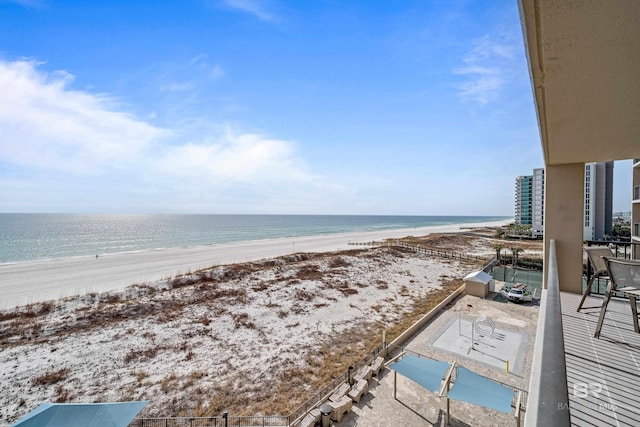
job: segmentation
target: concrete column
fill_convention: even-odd
[[[565,292],[582,293],[582,275],[584,216],[584,163],[553,166],[546,166],[545,175],[544,222],[544,251],[545,255],[544,270],[545,288],[546,282],[548,265],[547,258],[549,251],[549,243],[552,238],[556,241],[556,248],[560,290]]]

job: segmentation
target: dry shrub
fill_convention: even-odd
[[[177,378],[175,374],[171,373],[170,375],[166,376],[165,377],[161,382],[160,387],[161,391],[165,393],[169,392],[173,386],[177,383]]]
[[[341,287],[343,288],[339,288],[339,290],[343,295],[348,296],[358,294],[358,290],[356,289],[345,287]]]
[[[149,376],[150,375],[146,372],[142,370],[135,372],[135,376],[138,383],[142,382],[142,380],[143,380]]]
[[[64,368],[59,370],[51,372],[46,373],[35,378],[32,381],[34,385],[48,385],[57,383],[66,379],[69,372],[69,368]]]
[[[133,361],[140,361],[145,359],[149,360],[155,357],[159,350],[159,346],[153,346],[155,347],[150,347],[146,349],[132,349],[124,356],[123,361],[126,365],[127,364]]]
[[[246,288],[236,288],[219,289],[214,292],[212,296],[214,300],[226,299],[225,303],[230,304],[246,304],[248,301],[248,293]]]
[[[260,292],[268,289],[269,287],[269,283],[264,281],[259,284],[251,288],[255,292]]]
[[[57,385],[55,390],[56,396],[54,400],[55,403],[64,403],[69,401],[69,394],[67,390],[60,384],[58,385]]]
[[[352,264],[345,260],[344,258],[340,257],[335,257],[329,262],[329,267],[333,269],[350,267]]]
[[[273,387],[263,387],[262,391],[228,384],[212,393],[211,401],[198,410],[198,416],[217,415],[225,410],[238,415],[277,415],[288,414],[295,409],[331,381],[347,371],[348,366],[352,365],[381,343],[381,330],[385,330],[388,342],[394,339],[461,285],[461,281],[451,281],[444,284],[442,289],[430,291],[426,297],[415,300],[410,311],[399,314],[397,319],[390,325],[386,322],[363,322],[356,324],[351,328],[338,334],[332,334],[331,339],[319,346],[300,348],[300,355],[305,361],[305,366],[283,366],[283,371],[273,383]],[[245,384],[241,373],[234,384]]]
[[[324,274],[319,270],[318,266],[312,264],[308,264],[300,267],[297,272],[296,278],[300,280],[319,280],[323,278]]]
[[[248,329],[256,329],[256,325],[250,320],[249,315],[248,313],[235,313],[231,316],[234,322],[234,327],[237,329],[244,327]]]
[[[112,294],[108,293],[102,295],[101,300],[102,303],[112,304],[116,304],[119,303],[123,301],[122,295],[118,294]]]
[[[277,312],[277,316],[281,319],[285,319],[284,318],[288,317],[289,313],[288,311],[284,310],[280,310]]]
[[[381,290],[385,289],[389,289],[389,285],[383,280],[378,279],[377,281],[376,279],[376,289],[380,289]]]
[[[44,315],[49,313],[53,311],[55,307],[55,306],[54,302],[48,301],[40,304],[37,315]]]
[[[225,281],[238,280],[242,279],[255,272],[262,268],[259,264],[249,263],[241,263],[237,264],[227,265],[219,278],[221,280]]]
[[[306,312],[306,306],[301,304],[295,304],[291,307],[290,311],[295,314],[299,315],[307,313]]]
[[[303,289],[297,289],[294,294],[294,298],[297,300],[301,300],[305,301],[310,302],[314,300],[316,296],[314,293],[307,291]]]

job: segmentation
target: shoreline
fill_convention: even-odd
[[[388,230],[320,235],[246,241],[213,245],[156,249],[128,253],[106,254],[96,258],[92,256],[82,256],[0,264],[0,310],[12,309],[19,306],[94,292],[120,290],[134,284],[153,282],[213,266],[253,261],[301,252],[331,252],[352,249],[351,243],[361,243],[392,238],[400,238],[413,235],[420,236],[435,233],[463,232],[471,228],[494,227],[509,224],[511,220],[456,224]]]

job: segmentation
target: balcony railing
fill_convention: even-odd
[[[551,239],[547,258],[548,272],[546,279],[546,289],[543,289],[542,294],[533,360],[525,420],[525,426],[570,426],[570,416],[563,334],[559,284],[556,254],[555,241]]]

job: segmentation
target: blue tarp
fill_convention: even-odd
[[[511,403],[515,393],[512,389],[496,383],[485,377],[479,375],[463,367],[458,367],[457,372],[456,381],[447,396],[451,399],[462,401],[493,409],[501,412],[510,413],[512,410]]]
[[[449,367],[449,363],[435,360],[423,359],[410,355],[406,355],[399,361],[391,365],[390,368],[426,388],[436,393],[440,390],[442,380],[445,373]]]
[[[69,404],[43,403],[15,423],[10,427],[127,427],[133,419],[149,401],[136,402],[98,403],[75,403]]]

